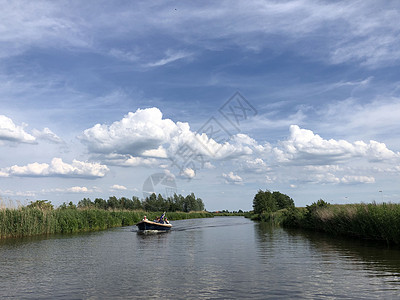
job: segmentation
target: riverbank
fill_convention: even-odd
[[[386,242],[388,244],[400,245],[400,204],[386,203],[378,204],[374,203],[368,204],[359,204],[331,205],[321,200],[313,204],[304,208],[295,207],[278,211],[273,213],[255,216],[254,214],[250,218],[258,220],[269,221],[277,225],[281,225],[284,227],[301,228],[309,230],[325,232],[332,235],[338,235]]]
[[[146,215],[148,219],[153,219],[162,214],[158,212],[132,211],[113,210],[115,211],[96,209],[66,209],[44,210],[33,208],[23,207],[18,209],[4,209],[0,210],[0,239],[15,237],[19,237],[60,233],[72,233],[103,230],[114,227],[127,226],[133,225],[138,222]],[[167,216],[169,220],[174,220],[213,217],[213,213],[203,212],[168,212]]]

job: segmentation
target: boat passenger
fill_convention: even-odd
[[[143,220],[147,220],[147,218],[148,217],[144,216]]]

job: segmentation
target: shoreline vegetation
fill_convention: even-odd
[[[4,208],[0,209],[0,239],[41,235],[47,235],[59,233],[74,233],[103,230],[114,227],[129,226],[133,225],[141,220],[146,215],[148,219],[154,219],[159,216],[165,211],[169,220],[175,220],[214,217],[212,213],[205,211],[203,201],[192,194],[185,197],[176,194],[172,197],[165,199],[160,195],[153,194],[142,201],[135,197],[133,199],[110,197],[106,200],[97,197],[93,203],[89,198],[85,198],[75,205],[71,202],[69,204],[63,203],[60,207],[56,208],[47,200],[38,200],[20,208]]]
[[[378,204],[374,202],[367,204],[363,203],[357,204],[330,204],[321,199],[305,207],[295,207],[294,204],[283,208],[273,205],[271,207],[272,200],[268,205],[264,198],[263,207],[260,208],[260,200],[255,198],[263,191],[259,191],[253,201],[253,211],[245,216],[251,219],[258,221],[265,221],[288,228],[299,228],[314,231],[323,232],[333,236],[344,236],[354,238],[384,242],[390,245],[400,245],[400,204],[388,203],[382,203]],[[263,193],[272,194],[268,191]]]
[[[66,209],[44,210],[33,208],[23,207],[18,209],[6,209],[0,210],[0,239],[15,237],[23,237],[39,235],[47,235],[59,233],[74,233],[103,230],[115,227],[128,226],[133,225],[143,219],[145,214],[150,220],[160,216],[162,212],[131,211],[123,210],[80,209]],[[168,219],[173,221],[176,220],[213,217],[213,214],[205,211],[193,211],[189,212],[167,212]]]

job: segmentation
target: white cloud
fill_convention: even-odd
[[[103,177],[109,170],[107,166],[96,163],[84,162],[76,160],[73,160],[72,164],[64,163],[61,158],[53,158],[50,164],[44,163],[32,163],[25,166],[20,166],[16,165],[6,168],[2,169],[1,172],[10,176],[18,176],[22,177],[27,176],[40,177],[47,176],[76,177],[92,178]]]
[[[83,187],[75,186],[74,187],[68,188],[66,191],[73,193],[85,193],[89,192],[89,189],[87,187]]]
[[[0,190],[0,195],[10,196],[29,197],[34,197],[36,196],[36,192],[34,191],[20,191],[4,190]],[[24,204],[20,204],[22,203],[18,200],[7,199],[9,200],[6,201],[10,204],[5,206],[10,207],[19,207],[22,205],[26,205],[26,203]],[[2,204],[3,205],[8,203],[4,203],[4,201],[0,196],[0,208],[2,208]]]
[[[180,175],[181,177],[191,179],[195,177],[196,175],[195,171],[191,168],[185,168],[181,173]]]
[[[232,171],[227,174],[223,173],[222,172],[222,176],[225,180],[225,183],[230,184],[242,184],[243,180],[239,175],[235,174]]]
[[[267,175],[265,178],[265,182],[268,183],[273,183],[278,179],[276,178],[278,177],[274,176]]]
[[[345,168],[338,166],[340,165],[318,165],[316,166],[312,165],[308,165],[310,166],[305,166],[304,169],[306,170],[318,172],[328,172],[337,171],[341,171]]]
[[[124,186],[116,184],[115,183],[112,187],[111,185],[111,189],[114,190],[126,190],[128,189]]]
[[[178,129],[175,123],[169,119],[162,119],[162,114],[160,110],[156,108],[150,108],[148,109],[139,109],[134,113],[130,112],[120,121],[116,121],[109,126],[105,125],[97,124],[93,127],[85,130],[83,134],[80,138],[88,147],[91,152],[107,154],[112,153],[129,154],[134,156],[141,155],[145,150],[157,149],[165,141],[169,141],[172,135],[176,133]]]
[[[134,157],[130,155],[109,154],[107,155],[102,155],[96,156],[96,158],[104,162],[105,164],[110,165],[126,167],[131,167],[146,166],[150,167],[155,166],[160,162],[157,159],[153,158],[138,157]]]
[[[24,128],[27,126],[24,124],[20,126],[14,124],[14,123],[11,119],[4,115],[0,115],[0,143],[3,139],[3,141],[8,141],[20,143],[35,143],[35,137],[25,131]]]
[[[152,63],[149,63],[145,66],[152,67],[156,67],[165,65],[175,61],[190,57],[194,54],[192,53],[191,53],[183,51],[177,51],[167,50],[166,55],[165,57],[157,61]]]
[[[9,177],[9,173],[7,172],[1,171],[0,169],[0,177]]]
[[[161,111],[156,107],[145,109],[138,109],[135,113],[129,112],[122,120],[114,122],[110,125],[98,124],[84,131],[80,138],[83,143],[87,145],[89,151],[95,154],[105,155],[104,160],[111,155],[118,156],[124,155],[132,159],[132,165],[135,165],[136,157],[147,157],[180,159],[182,156],[189,155],[209,157],[215,159],[226,159],[232,157],[237,157],[251,154],[255,151],[261,151],[265,147],[257,145],[256,141],[244,134],[235,134],[229,141],[219,143],[209,137],[204,133],[196,133],[191,130],[189,124],[180,122],[176,123],[169,119],[163,119]]]
[[[267,166],[263,159],[259,158],[256,158],[252,159],[247,159],[242,162],[242,170],[249,172],[258,173],[262,173],[267,171],[271,169],[267,167]]]
[[[156,149],[151,149],[143,151],[142,155],[144,156],[160,158],[168,158],[166,150],[161,145]]]
[[[205,162],[204,164],[204,168],[207,169],[214,169],[217,167],[210,162]]]
[[[340,179],[335,176],[334,174],[330,173],[323,173],[319,174],[313,174],[309,176],[308,175],[307,181],[318,184],[325,184],[340,183]]]
[[[274,148],[273,151],[278,161],[283,162],[295,161],[300,162],[308,162],[308,164],[320,164],[324,165],[360,157],[365,158],[371,161],[387,161],[400,158],[400,154],[392,151],[387,148],[385,144],[374,141],[370,141],[368,144],[362,141],[357,141],[353,143],[343,140],[333,140],[335,139],[326,140],[309,130],[303,129],[296,125],[290,126],[290,135],[287,141],[281,142],[281,147]]]
[[[63,143],[63,140],[59,137],[53,132],[48,128],[46,127],[41,131],[34,129],[33,128],[32,133],[36,138],[45,140],[58,144]]]
[[[36,193],[47,194],[56,193],[60,193],[64,194],[64,193],[68,194],[71,193],[77,194],[82,193],[90,193],[94,192],[95,188],[91,188],[91,189],[84,186],[72,186],[74,187],[64,188],[59,188],[43,189],[39,191],[41,192],[34,192]]]
[[[345,175],[345,176],[341,178],[341,182],[344,183],[348,184],[355,183],[375,183],[375,178],[372,176],[359,176],[349,175]]]

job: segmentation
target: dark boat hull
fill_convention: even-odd
[[[160,231],[165,232],[170,230],[172,226],[171,224],[163,224],[146,220],[142,220],[142,221],[136,224],[136,227],[137,225],[139,231],[143,232],[150,231]]]

